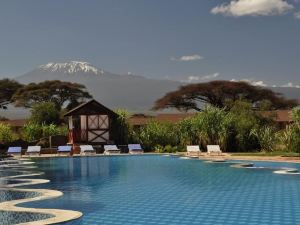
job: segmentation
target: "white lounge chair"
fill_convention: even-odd
[[[201,152],[199,145],[188,145],[187,148],[187,156],[194,157],[199,157]]]
[[[28,146],[26,153],[29,155],[32,154],[36,154],[40,155],[41,150],[41,146]]]
[[[70,155],[71,154],[72,146],[68,145],[64,145],[66,146],[58,146],[57,153],[60,154],[66,154]]]
[[[141,146],[140,144],[128,144],[129,153],[132,154],[139,154],[144,153],[144,151]]]
[[[210,155],[216,154],[218,155],[222,154],[222,152],[219,145],[207,145],[207,153]]]
[[[9,147],[7,153],[7,154],[12,155],[21,155],[22,149],[21,147]]]
[[[120,154],[120,149],[117,149],[119,148],[115,145],[104,145],[104,154],[108,155],[113,154]]]
[[[92,154],[90,153],[94,154],[96,153],[96,152],[92,145],[80,145],[80,153],[83,154]]]

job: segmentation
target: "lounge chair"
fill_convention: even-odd
[[[219,145],[207,145],[207,152],[209,155],[218,154],[216,155],[221,155],[222,153],[222,152]]]
[[[80,153],[83,154],[95,154],[96,152],[92,145],[80,145]]]
[[[21,147],[9,147],[7,153],[7,154],[12,155],[17,155],[17,154],[21,155],[22,149]]]
[[[68,145],[64,145],[66,146],[58,146],[58,148],[57,153],[60,154],[71,154],[72,146]]]
[[[36,154],[40,155],[41,150],[41,146],[28,146],[26,153],[29,155],[32,154]]]
[[[201,152],[199,145],[188,145],[187,148],[187,156],[192,157],[199,157]]]
[[[115,145],[104,145],[104,154],[108,155],[113,154],[120,154],[120,149],[117,149],[119,148]]]
[[[128,144],[129,153],[132,154],[140,154],[144,152],[144,150],[142,148],[140,144]]]

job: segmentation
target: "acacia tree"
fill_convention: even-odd
[[[8,79],[4,79],[0,80],[0,109],[7,109],[7,106],[10,102],[11,104],[12,97],[17,90],[23,86],[23,85],[19,83],[16,81]]]
[[[168,93],[163,97],[157,100],[153,108],[155,110],[167,108],[175,108],[179,110],[191,110],[202,111],[201,107],[201,103],[208,104],[220,108],[230,109],[230,102],[234,102],[238,100],[245,100],[251,103],[255,107],[260,105],[260,103],[267,101],[270,103],[272,109],[282,109],[295,107],[299,103],[294,99],[285,99],[280,93],[276,93],[269,89],[261,87],[253,86],[246,82],[218,81],[213,81],[205,83],[191,84],[180,87],[178,90]]]
[[[31,107],[36,103],[47,102],[53,102],[59,111],[64,105],[71,106],[75,106],[82,102],[86,99],[88,99],[92,97],[86,90],[85,86],[81,84],[62,81],[56,80],[46,81],[39,83],[31,83],[17,90],[15,94],[13,95],[12,99],[15,103],[16,106]]]

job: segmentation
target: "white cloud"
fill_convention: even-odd
[[[264,81],[260,80],[256,81],[258,80],[244,79],[241,80],[231,79],[232,82],[236,82],[241,81],[246,82],[254,86],[266,87],[268,86]]]
[[[231,2],[222,4],[213,8],[211,11],[212,14],[222,14],[228,16],[240,17],[241,16],[261,16],[278,15],[283,14],[294,8],[295,7],[284,0],[231,0]]]
[[[219,73],[215,73],[202,76],[204,75],[194,76],[196,75],[188,76],[186,81],[185,79],[183,82],[188,82],[190,83],[202,81],[215,79],[215,78],[219,77],[220,74]]]
[[[291,82],[290,82],[286,84],[281,86],[282,87],[287,87],[296,88],[300,88],[300,85],[296,85]]]
[[[263,82],[265,81],[253,81],[250,83],[254,86],[256,86],[267,87],[268,85]]]
[[[191,61],[195,61],[199,60],[204,59],[204,57],[197,54],[192,54],[194,55],[188,55],[182,56],[178,58],[174,57],[171,57],[171,60],[174,61],[181,61],[186,62]]]
[[[270,85],[267,85],[264,81],[260,80],[254,80],[246,79],[242,79],[244,80],[240,80],[246,82],[254,86],[266,87]]]
[[[294,13],[294,16],[296,19],[300,19],[300,11]]]
[[[281,85],[274,85],[276,84],[271,85],[267,84],[263,81],[259,80],[244,79],[240,80],[232,79],[229,81],[236,82],[241,81],[246,82],[254,86],[267,87],[285,87],[296,88],[300,88],[300,85],[293,84],[292,82],[288,82],[287,84]]]

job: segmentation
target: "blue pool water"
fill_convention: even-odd
[[[229,164],[224,163],[205,163],[199,160],[185,160],[173,157],[153,156],[123,156],[119,157],[89,157],[44,159],[36,160],[39,171],[45,171],[43,178],[52,180],[49,184],[38,185],[33,187],[56,189],[64,192],[64,196],[56,199],[24,204],[31,207],[56,208],[78,210],[85,214],[81,219],[66,223],[66,225],[99,224],[198,224],[208,225],[267,224],[277,225],[288,224],[300,224],[300,175],[281,175],[275,174],[270,170],[260,170],[231,168]],[[300,168],[297,164],[264,163],[260,161],[259,166],[286,167],[295,167]]]

